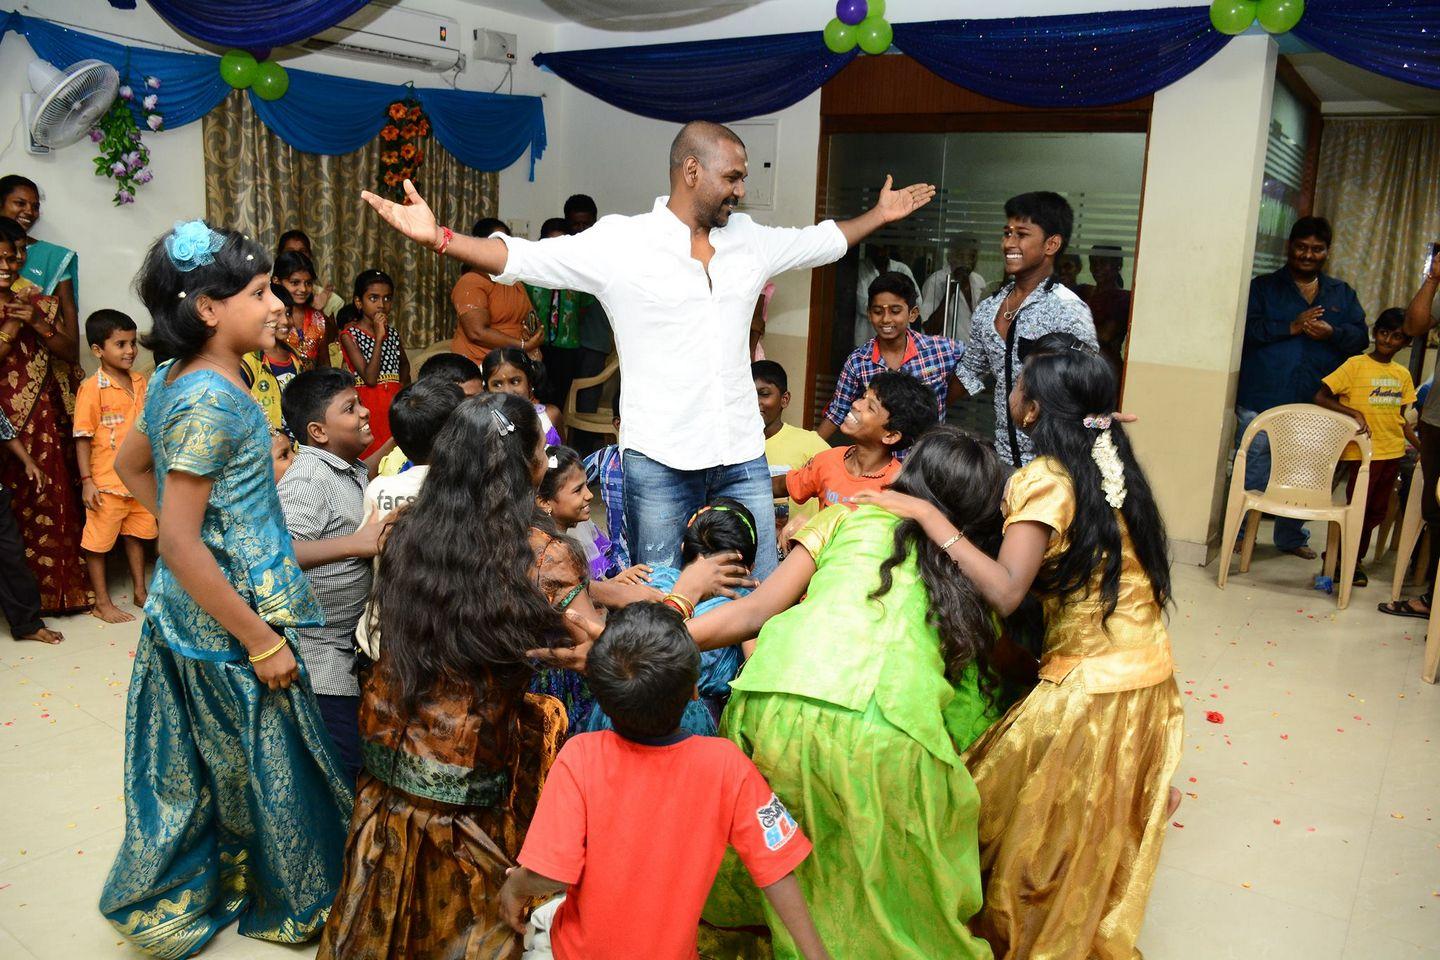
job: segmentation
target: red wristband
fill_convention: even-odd
[[[443,255],[456,234],[448,227],[441,227],[441,241],[435,249],[437,253]]]

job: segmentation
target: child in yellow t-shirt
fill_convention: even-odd
[[[1410,372],[1392,358],[1410,340],[1403,332],[1404,310],[1393,308],[1382,312],[1373,325],[1375,347],[1371,353],[1353,356],[1323,380],[1314,403],[1352,417],[1371,438],[1372,452],[1366,506],[1359,549],[1361,559],[1367,554],[1372,532],[1384,521],[1408,443],[1418,447],[1419,442],[1405,416],[1406,407],[1416,401],[1416,392]],[[1341,456],[1348,464],[1347,499],[1353,496],[1359,466],[1360,452],[1351,444]],[[1358,562],[1353,580],[1356,586],[1366,586],[1369,579]]]
[[[780,364],[771,359],[752,362],[752,374],[764,427],[766,456],[772,477],[802,468],[817,454],[830,448],[829,444],[815,432],[785,423],[781,417],[791,400],[786,372]],[[819,511],[820,501],[813,498],[805,504],[782,498],[775,501],[777,531],[784,527],[788,519],[810,519]]]

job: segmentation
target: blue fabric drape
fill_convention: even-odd
[[[197,39],[218,45],[250,49],[277,47],[310,37],[332,26],[363,8],[370,0],[148,0],[151,7],[164,19],[181,32]]]
[[[1310,46],[1354,65],[1400,81],[1440,90],[1440,3],[1435,0],[1308,0],[1306,11],[1292,34]]]
[[[1187,75],[1217,53],[1230,38],[1213,30],[1206,5],[1020,18],[953,20],[894,24],[894,46],[950,82],[1000,100],[1044,109],[1106,105],[1143,97]],[[644,116],[675,122],[691,119],[734,120],[782,109],[808,96],[856,55],[832,55],[816,33],[538,54],[533,61],[610,104]],[[1440,89],[1440,0],[1309,0],[1303,19],[1293,32],[1297,38],[1346,62],[1407,82]]]
[[[289,69],[289,89],[283,98],[269,102],[250,93],[252,106],[262,121],[286,143],[303,152],[332,155],[354,152],[376,136],[386,121],[386,108],[391,102],[414,95],[426,109],[435,139],[464,165],[487,171],[504,169],[530,150],[530,178],[547,142],[542,99],[534,96],[517,96],[442,89],[419,89]],[[38,56],[62,68],[82,59],[98,59],[112,64],[138,93],[146,75],[160,78],[160,110],[169,129],[199,120],[222,101],[231,89],[220,76],[217,57],[131,47],[11,12],[0,23],[0,35],[13,30],[25,37]]]
[[[532,60],[591,94],[619,108],[648,117],[678,122],[701,119],[723,122],[783,109],[809,96],[857,55],[855,51],[838,55],[827,49],[820,32],[541,54]]]
[[[957,85],[995,99],[1033,107],[1100,106],[1144,97],[1192,72],[1221,49],[1229,38],[1213,29],[1206,6],[1165,9],[1021,18],[960,20],[894,24],[894,45],[937,75]]]

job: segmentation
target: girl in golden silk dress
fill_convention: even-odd
[[[932,507],[889,490],[864,498],[920,522],[999,613],[1010,613],[1032,587],[1042,600],[1047,624],[1038,685],[971,746],[964,757],[981,796],[979,841],[986,902],[971,926],[990,943],[998,960],[1134,960],[1141,955],[1135,947],[1175,792],[1168,786],[1182,752],[1182,712],[1163,613],[1171,597],[1166,535],[1153,496],[1121,427],[1110,419],[1116,398],[1115,372],[1102,357],[1067,334],[1052,334],[1032,344],[1009,401],[1012,417],[1034,440],[1038,458],[1012,475],[1005,497],[1005,535],[997,561],[977,549]]]

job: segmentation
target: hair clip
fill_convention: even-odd
[[[253,261],[254,259],[254,255],[252,254],[247,254],[245,258],[246,261]]]
[[[558,461],[558,457],[554,455],[549,455],[547,463],[547,467],[552,470],[557,469],[559,465]]]
[[[1088,429],[1097,430],[1106,430],[1110,428],[1112,421],[1112,416],[1108,415],[1087,415],[1082,420],[1082,425]]]
[[[500,434],[504,436],[514,432],[516,428],[514,424],[498,408],[492,408],[491,413]]]
[[[182,290],[177,295],[179,299],[185,299],[187,295],[186,291]]]
[[[176,222],[171,233],[163,242],[174,267],[181,272],[187,272],[214,262],[214,253],[224,247],[225,235],[212,229],[202,220],[197,219],[186,222]]]

